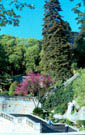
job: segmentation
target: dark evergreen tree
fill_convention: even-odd
[[[0,43],[0,77],[5,70],[6,72],[6,66],[5,68],[6,62],[6,58],[4,49],[1,45]]]
[[[84,6],[85,8],[85,0],[83,0],[75,6],[76,7],[71,10],[73,10],[76,15],[77,13],[76,21],[77,19],[77,24],[80,24],[79,27],[80,25],[79,29],[80,27],[80,32],[76,38],[75,43],[76,48],[75,49],[75,59],[76,57],[78,67],[80,67],[85,68],[85,10]],[[84,10],[80,10],[80,7],[84,7],[81,9],[84,9]]]
[[[7,85],[9,85],[11,80],[9,80],[10,77],[7,71],[8,71],[8,65],[6,53],[2,45],[0,43],[0,89],[4,89],[3,90],[9,86]]]
[[[71,64],[72,56],[69,41],[69,34],[71,30],[68,24],[65,24],[67,23],[63,21],[61,15],[59,13],[61,10],[60,4],[58,0],[48,0],[50,1],[46,1],[44,7],[44,12],[45,10],[44,17],[45,15],[44,19],[43,32],[42,31],[43,37],[43,42],[42,51],[41,55],[42,59],[41,63],[43,67],[44,72],[47,72],[53,74],[51,75],[55,75],[58,80],[61,79],[64,81],[71,76]]]
[[[75,47],[76,45],[75,52],[75,56],[77,63],[77,65],[80,69],[80,67],[85,68],[85,33],[84,32],[80,32],[78,36],[75,41]]]

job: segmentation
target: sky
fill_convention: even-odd
[[[2,34],[7,34],[15,36],[21,38],[29,38],[27,37],[31,38],[40,39],[38,40],[42,39],[42,35],[43,19],[44,10],[43,8],[44,4],[44,0],[31,0],[31,3],[35,5],[35,9],[31,10],[32,9],[24,8],[24,10],[19,14],[21,14],[20,25],[17,27],[15,27],[8,25],[6,27],[2,27],[0,32],[0,36]],[[76,23],[75,17],[78,16],[73,13],[72,8],[74,8],[76,4],[80,2],[82,0],[76,0],[73,2],[68,1],[70,0],[59,0],[61,5],[62,10],[63,10],[60,14],[62,15],[64,20],[69,22],[70,25],[72,29],[72,31],[76,31],[77,32],[79,31],[78,26]]]

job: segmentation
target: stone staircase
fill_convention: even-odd
[[[21,119],[8,114],[7,113],[1,112],[0,115],[0,135],[1,135],[2,132],[2,135],[5,131],[6,135],[8,134],[6,133],[29,133],[29,134],[34,132],[31,122],[28,122],[30,121],[26,118],[25,117]]]

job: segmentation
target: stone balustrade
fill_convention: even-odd
[[[6,114],[2,112],[0,114],[1,117],[11,121],[15,120],[14,119],[14,117],[10,115]]]
[[[69,84],[75,79],[79,76],[79,73],[77,73],[69,79],[64,83],[64,86],[67,86]]]

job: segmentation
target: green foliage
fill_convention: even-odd
[[[7,75],[12,77],[18,75],[22,75],[27,72],[30,71],[34,70],[35,72],[39,71],[39,68],[40,56],[39,56],[41,48],[41,42],[38,40],[30,38],[28,39],[17,38],[9,35],[1,35],[0,38],[0,79],[1,83],[0,85],[2,85],[3,85],[3,82],[5,86],[7,84],[7,80],[8,78],[10,79]],[[8,89],[10,84],[10,81],[8,81],[8,86],[6,87],[4,86],[6,88]],[[0,86],[2,87],[3,87],[3,86]]]
[[[82,0],[82,2],[80,2],[71,10],[75,11],[73,12],[78,15],[75,19],[76,21],[77,19],[77,24],[80,24],[80,27],[79,27],[81,30],[81,32],[85,32],[85,14],[84,10],[81,10],[81,6],[83,9],[85,6],[85,0]],[[70,0],[73,1],[75,0]]]
[[[58,121],[56,122],[61,123],[66,123],[71,126],[75,125],[74,124],[74,123],[67,119],[58,119]]]
[[[77,123],[78,124],[81,126],[83,125],[85,128],[85,120],[78,120]]]
[[[12,67],[10,68],[14,71],[13,72],[15,71],[20,73],[18,74],[22,73],[22,75],[25,71],[25,67],[24,56],[26,51],[26,47],[22,44],[20,45],[16,45],[13,49],[13,54],[12,52],[9,56],[9,62]],[[13,70],[13,68],[14,68],[14,69]]]
[[[7,68],[6,70],[7,62],[7,61],[4,48],[3,45],[2,47],[0,43],[0,76],[2,76],[3,72],[6,72]]]
[[[0,91],[0,96],[8,96],[8,91]]]
[[[38,116],[39,116],[39,117],[44,119],[48,117],[45,117],[49,115],[45,113],[41,108],[37,107],[35,109],[34,107],[33,114]]]
[[[23,44],[23,40],[21,39],[20,38],[21,44],[19,44],[19,41],[18,43],[17,38],[7,35],[3,35],[1,36],[0,37],[0,42],[2,47],[3,47],[5,51],[7,64],[6,68],[7,68],[6,72],[9,73],[16,74],[16,72],[20,72],[21,69],[22,71],[23,63],[22,65],[24,57],[25,47]]]
[[[56,114],[57,113],[64,114],[67,108],[68,103],[73,100],[73,95],[72,86],[70,85],[65,88],[64,87],[62,84],[63,83],[58,82],[55,89],[54,88],[54,92],[48,94],[46,98],[45,98],[43,102],[42,100],[42,103],[45,109],[48,110],[54,110]]]
[[[78,67],[81,68],[79,67],[85,68],[85,60],[84,62],[85,58],[85,11],[83,10],[80,9],[82,8],[83,9],[85,6],[85,0],[81,0],[83,1],[79,3],[71,10],[73,10],[76,15],[77,13],[76,21],[77,19],[77,25],[78,23],[80,27],[78,28],[80,28],[80,32],[76,38],[74,45],[76,46],[75,51],[75,59],[76,57]]]
[[[41,108],[37,107],[33,110],[33,114],[42,114],[43,112],[43,110]]]
[[[42,115],[43,114],[43,110],[41,108],[37,107],[35,109],[34,107],[33,114],[36,115]]]
[[[20,10],[21,12],[24,7],[30,7],[28,8],[32,9],[35,7],[31,4],[26,3],[28,2],[22,2],[19,0],[15,0],[7,1],[5,0],[4,2],[1,0],[0,1],[0,27],[5,26],[8,24],[10,25],[17,26],[19,25],[20,17],[22,16],[18,15]]]
[[[37,45],[38,47],[39,43],[39,40],[37,40],[33,38],[26,38],[25,42],[27,46],[31,47]]]
[[[75,124],[73,122],[67,119],[66,118],[66,123],[69,125],[73,126]]]
[[[16,81],[14,82],[10,85],[9,92],[8,91],[9,96],[14,96],[16,94],[14,93],[18,85],[18,82]]]
[[[63,103],[60,105],[56,105],[58,106],[54,107],[54,113],[56,114],[57,113],[64,114],[67,108],[67,103]]]
[[[72,62],[71,69],[73,73],[75,71],[76,72],[77,69],[78,71],[77,63],[75,61],[73,64]],[[74,74],[75,74],[76,73],[74,73]]]
[[[54,0],[50,0],[46,2],[44,6],[45,13],[43,14],[45,15],[44,20],[43,35],[43,42],[41,58],[41,68],[43,65],[43,71],[46,72],[47,72],[52,75],[55,75],[58,80],[62,80],[64,81],[71,76],[71,70],[72,58],[72,54],[71,49],[69,43],[70,30],[71,30],[67,23],[62,20],[60,15],[59,12],[61,9],[59,1]]]
[[[1,35],[0,38],[0,43],[3,47],[8,57],[13,51],[13,48],[16,44],[16,38],[12,36],[8,35]]]
[[[75,59],[76,57],[78,67],[81,68],[79,67],[85,68],[85,33],[81,32],[78,36],[75,41],[76,48],[75,49]]]
[[[81,108],[81,106],[85,106],[85,69],[81,70],[80,70],[79,74],[80,72],[80,76],[76,79],[73,81],[72,85],[73,89],[72,87],[74,94],[74,101],[75,99],[80,106]],[[83,102],[82,103],[82,101],[83,101]]]
[[[80,131],[81,130],[85,131],[85,120],[78,120],[76,125],[77,127],[77,129],[78,127]]]
[[[64,98],[65,98],[67,103],[71,102],[73,99],[74,93],[73,89],[72,84],[70,84],[66,87],[64,87],[64,95],[65,93]]]
[[[12,81],[12,78],[8,73],[4,72],[2,73],[4,74],[0,74],[0,86],[3,91],[8,90],[9,87]]]
[[[27,71],[27,72],[31,70],[37,71],[39,67],[40,58],[41,42],[38,40],[31,38],[24,39],[20,38],[16,38],[12,36],[8,35],[4,35],[0,36],[0,49],[1,47],[0,52],[1,57],[0,59],[1,67],[4,71],[4,68],[6,68],[6,72],[12,75],[23,74]],[[5,63],[6,66],[3,66],[4,64]],[[4,54],[6,55],[3,55]],[[3,60],[4,58],[4,61]]]
[[[30,47],[26,50],[25,59],[26,67],[26,71],[27,73],[31,71],[37,72],[36,71],[38,70],[40,59],[40,50],[39,45],[33,45],[35,46],[30,45],[32,46]]]

